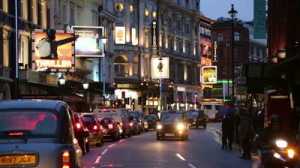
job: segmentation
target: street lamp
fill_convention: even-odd
[[[62,86],[65,85],[66,80],[62,74],[58,79],[58,81],[61,91],[61,100],[65,99],[63,97],[63,91]]]
[[[87,101],[89,110],[90,110],[90,98],[89,93],[86,92],[86,89],[87,91],[89,87],[89,83],[84,83],[82,84],[84,91],[84,98],[85,96],[87,100],[85,101]]]
[[[234,9],[234,4],[231,4],[231,10],[227,12],[229,13],[228,14],[230,15],[232,23],[231,30],[231,48],[232,64],[232,96],[231,100],[233,104],[234,102],[234,86],[235,72],[234,57],[234,21],[235,17],[238,12]]]
[[[101,41],[103,44],[103,50],[102,69],[101,73],[100,74],[101,66],[101,57],[99,57],[99,85],[100,83],[100,76],[102,80],[102,89],[103,89],[102,91],[103,101],[105,105],[105,72],[106,70],[105,65],[106,67],[105,60],[105,49],[107,41],[107,39],[106,38],[102,38]]]
[[[160,89],[160,109],[162,112],[163,108],[162,102],[163,104],[162,97],[163,99],[162,92],[162,76],[163,68],[162,57],[160,57],[159,60],[160,61],[158,67],[157,67],[159,70],[160,75],[159,76],[159,81],[160,85],[159,83]]]

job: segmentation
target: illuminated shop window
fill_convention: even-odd
[[[149,16],[149,9],[147,8],[145,8],[145,16]]]
[[[130,7],[130,12],[133,12],[134,11],[134,7],[135,6],[131,5],[130,5],[129,9]]]
[[[124,5],[121,3],[115,3],[115,10],[119,12],[122,12],[124,9]]]
[[[128,77],[129,73],[129,67],[128,58],[125,56],[119,56],[115,58],[114,63],[114,69],[115,77]]]
[[[152,12],[152,17],[155,18],[157,17],[157,12],[155,11]]]

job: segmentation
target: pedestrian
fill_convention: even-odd
[[[234,133],[234,119],[233,115],[235,115],[232,113],[230,113],[226,115],[225,116],[222,122],[222,149],[227,149],[232,150],[232,145]]]
[[[251,141],[253,137],[253,133],[252,120],[250,112],[249,113],[249,108],[245,107],[241,107],[243,108],[240,108],[240,121],[239,132],[240,140],[243,151],[242,156],[239,158],[248,160],[251,159]]]

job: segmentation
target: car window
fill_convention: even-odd
[[[212,105],[204,105],[204,109],[207,110],[211,110],[212,109]]]
[[[83,123],[86,124],[94,124],[96,122],[94,117],[89,115],[84,115],[82,118]]]
[[[188,112],[187,114],[187,118],[197,118],[199,116],[199,112],[195,111],[191,112]]]
[[[215,106],[216,110],[220,110],[223,106],[221,105],[217,105]]]
[[[173,114],[169,113],[165,113],[161,115],[161,121],[166,121],[177,122],[181,120],[182,120],[182,115],[180,114]]]
[[[16,132],[20,135],[29,136],[29,137],[50,136],[55,136],[57,133],[58,122],[58,118],[55,114],[50,112],[28,111],[18,111],[16,112],[1,112],[0,115],[0,137],[5,137]]]
[[[131,116],[132,116],[136,118],[140,118],[140,116],[141,116],[139,112],[130,112],[128,113],[130,117]]]

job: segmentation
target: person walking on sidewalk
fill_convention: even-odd
[[[249,108],[242,107],[241,109],[240,107],[240,125],[239,130],[240,140],[243,151],[242,156],[239,158],[244,159],[248,160],[251,159],[251,140],[253,136],[253,132],[251,115],[249,111]]]
[[[222,149],[224,149],[225,147],[225,149],[229,148],[229,150],[232,150],[232,145],[234,133],[234,122],[233,115],[234,114],[230,113],[226,115],[225,116],[225,117],[222,122]]]

